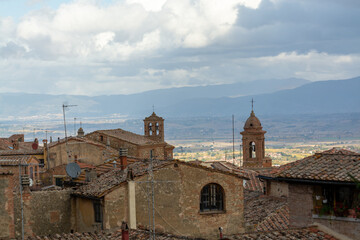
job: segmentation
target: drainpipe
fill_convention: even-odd
[[[121,226],[122,234],[121,232],[122,240],[129,240],[129,229],[127,223],[123,221]]]
[[[219,227],[219,239],[223,239],[223,232],[222,234],[223,228],[221,227]]]

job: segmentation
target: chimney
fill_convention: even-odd
[[[43,139],[43,145],[45,149],[47,146],[47,139]]]
[[[119,150],[119,154],[121,169],[122,170],[126,169],[127,165],[127,158],[128,150],[125,148],[120,148]]]
[[[50,143],[52,143],[52,136],[50,136]]]
[[[123,221],[121,226],[122,234],[121,232],[122,238],[122,240],[129,240],[129,229],[127,223]]]
[[[13,144],[13,150],[19,150],[19,141],[17,140],[12,140]]]

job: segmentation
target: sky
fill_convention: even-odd
[[[260,79],[275,79],[302,78],[312,81],[342,79],[360,76],[360,1],[356,0],[179,0],[62,0],[0,0],[0,92],[13,92],[88,95],[130,94],[155,89],[188,86],[194,86],[252,81]]]

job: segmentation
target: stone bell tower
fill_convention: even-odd
[[[248,168],[264,168],[272,166],[272,160],[265,156],[265,136],[266,131],[262,130],[261,122],[259,120],[255,115],[254,111],[252,109],[250,116],[247,120],[244,126],[244,130],[240,134],[242,135],[243,153],[243,167]]]
[[[156,115],[154,111],[149,117],[147,117],[143,120],[144,122],[144,135],[154,140],[164,142],[164,120],[163,118]]]

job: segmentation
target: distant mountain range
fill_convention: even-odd
[[[265,80],[231,84],[163,89],[128,95],[89,96],[7,93],[0,93],[0,118],[31,116],[47,116],[50,120],[54,115],[61,116],[62,112],[61,104],[65,103],[79,105],[71,109],[71,115],[78,117],[104,117],[116,114],[125,115],[129,118],[141,118],[152,113],[152,105],[156,106],[155,110],[159,115],[167,117],[212,116],[227,116],[231,114],[248,114],[251,109],[251,97],[255,101],[254,106],[256,113],[265,115],[307,113],[329,113],[360,112],[360,77],[351,79],[311,82],[301,79]]]

